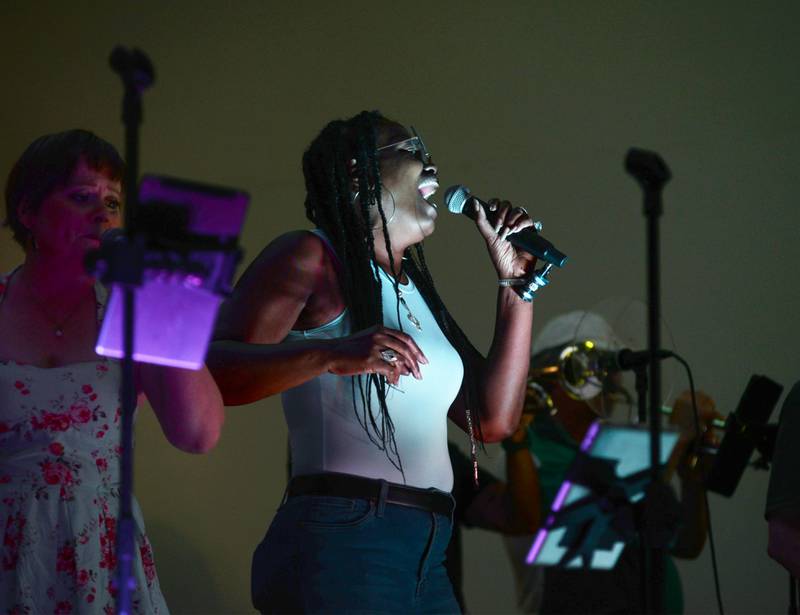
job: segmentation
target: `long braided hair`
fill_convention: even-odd
[[[357,331],[383,323],[382,283],[375,257],[373,230],[370,225],[377,211],[392,270],[396,272],[387,225],[387,218],[382,206],[380,166],[377,150],[377,136],[379,128],[392,123],[377,111],[363,111],[348,120],[335,120],[326,125],[303,154],[303,168],[306,190],[305,209],[307,218],[329,237],[343,266],[339,276],[345,303],[349,311],[352,331]],[[386,402],[388,385],[384,378],[376,374],[366,374],[351,378],[354,395],[354,408],[358,419],[371,441],[386,453],[387,457],[405,479],[394,433],[394,427]],[[404,269],[416,284],[446,337],[464,359],[469,351],[476,352],[445,307],[436,290],[425,260],[422,243],[407,248],[403,264]],[[475,458],[475,439],[482,439],[478,412],[472,412],[477,402],[476,384],[468,373],[468,361],[464,360],[468,417],[473,463]],[[399,323],[400,298],[399,275],[392,277]],[[347,163],[356,160],[355,172],[358,188],[358,199],[352,193],[352,169]],[[373,392],[379,406],[373,409]],[[360,408],[355,401],[361,398]]]

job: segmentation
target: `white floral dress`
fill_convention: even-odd
[[[121,418],[119,388],[121,373],[119,362],[101,359],[53,368],[42,368],[12,361],[0,363],[0,555],[0,613],[17,614],[60,613],[114,613],[116,592],[112,586],[116,567],[116,521],[119,511],[120,443]],[[136,525],[134,571],[138,588],[133,595],[134,613],[167,613],[138,504],[134,501],[133,508]],[[102,317],[105,291],[98,285],[98,318]],[[0,276],[0,302],[8,279]]]

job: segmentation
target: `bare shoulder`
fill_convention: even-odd
[[[330,257],[328,249],[323,240],[315,234],[307,231],[295,231],[280,236],[266,246],[247,268],[237,283],[232,296],[221,307],[215,339],[227,339],[257,343],[275,343],[282,340],[297,320],[313,293],[320,277],[330,266]]]
[[[323,240],[317,235],[309,231],[292,231],[276,238],[265,247],[247,268],[236,286],[246,285],[250,283],[252,278],[259,280],[263,278],[264,273],[278,270],[287,273],[293,272],[300,273],[318,270],[323,265],[327,250]]]

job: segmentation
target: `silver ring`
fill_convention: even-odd
[[[396,362],[398,359],[397,353],[391,349],[382,349],[379,353],[383,361],[390,364]]]
[[[529,215],[527,209],[521,206],[518,206],[515,208],[523,212],[525,215]]]

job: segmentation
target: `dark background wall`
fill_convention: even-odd
[[[178,2],[166,3],[0,2],[0,63],[2,67],[0,166],[4,175],[25,146],[37,135],[78,126],[90,128],[122,147],[121,86],[106,64],[109,51],[117,43],[142,47],[156,64],[157,84],[145,97],[141,169],[247,189],[254,196],[243,238],[248,263],[266,243],[283,231],[305,226],[300,155],[326,121],[372,107],[420,129],[439,164],[443,186],[462,181],[482,195],[501,195],[527,207],[572,260],[537,301],[537,326],[562,310],[594,307],[618,315],[617,306],[645,297],[644,230],[639,187],[623,172],[622,157],[631,145],[657,150],[672,168],[662,224],[663,312],[675,348],[691,362],[698,385],[714,397],[723,413],[732,411],[751,373],[763,373],[788,386],[798,378],[798,204],[795,196],[798,162],[798,73],[800,6],[797,2],[371,2]],[[170,449],[148,408],[140,412],[137,431],[137,490],[155,547],[161,582],[174,612],[249,613],[249,557],[281,498],[285,477],[285,427],[277,398],[230,410],[220,447],[202,459]],[[763,509],[767,474],[749,470],[733,499],[711,496],[724,598],[731,613],[785,611],[785,573],[767,557]],[[495,281],[479,237],[465,220],[442,215],[426,249],[444,299],[480,348],[487,348],[493,324]],[[475,529],[466,536],[467,598],[474,612],[513,612],[513,586],[501,539]],[[680,564],[689,613],[715,610],[708,549],[696,561]],[[22,258],[8,234],[0,244],[0,267],[7,270]],[[673,396],[686,385],[682,373],[668,370],[665,396]],[[644,344],[642,321],[624,317],[615,322]],[[502,473],[502,453],[491,445],[485,465]]]

